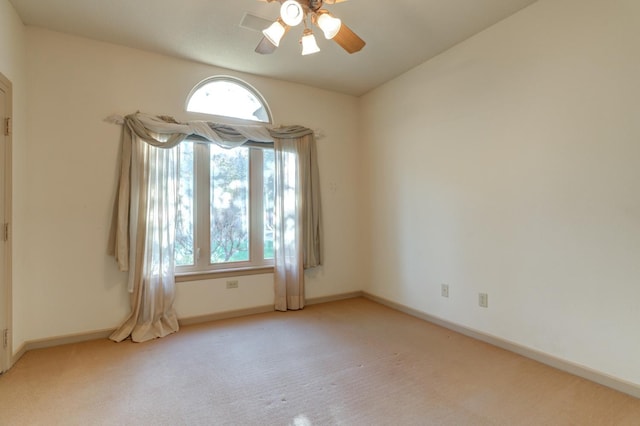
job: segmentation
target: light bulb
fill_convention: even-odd
[[[263,31],[264,36],[273,44],[277,47],[279,44],[286,31],[286,27],[284,23],[279,19],[273,23],[273,24]]]
[[[302,49],[302,55],[308,55],[316,53],[320,51],[320,49],[317,44],[315,37],[310,29],[305,29],[303,36],[301,39]]]
[[[287,0],[282,4],[280,12],[282,20],[289,26],[291,27],[299,25],[302,21],[304,17],[304,11],[302,7],[298,1],[294,0]]]
[[[323,32],[326,39],[330,39],[334,38],[339,31],[342,25],[340,19],[333,17],[328,11],[320,10],[316,22],[318,26]]]

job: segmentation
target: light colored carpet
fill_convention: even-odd
[[[183,328],[177,335],[142,344],[97,341],[28,352],[0,381],[0,425],[443,425],[640,425],[640,400],[631,397],[395,311],[362,298],[310,306],[299,312],[271,313]]]

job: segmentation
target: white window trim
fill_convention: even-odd
[[[207,143],[194,142],[194,155],[195,163],[194,167],[195,191],[194,208],[195,212],[194,249],[194,265],[176,266],[177,275],[183,275],[234,271],[255,268],[273,268],[273,259],[264,259],[264,249],[265,243],[263,233],[264,226],[263,207],[263,190],[258,191],[254,188],[263,188],[263,150],[259,148],[249,148],[249,191],[249,241],[250,249],[248,261],[233,262],[214,264],[210,264],[210,219],[209,202],[204,209],[198,206],[198,201],[210,200],[210,185],[198,185],[198,182],[210,182],[210,168]]]

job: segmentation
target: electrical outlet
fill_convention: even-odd
[[[229,289],[233,289],[238,288],[239,284],[238,280],[231,280],[226,282],[226,288]]]
[[[486,293],[479,293],[479,299],[478,297],[479,306],[484,308],[488,308],[488,294]]]
[[[449,285],[447,284],[441,284],[441,296],[447,298],[449,297]]]

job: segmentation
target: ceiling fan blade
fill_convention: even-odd
[[[255,31],[260,32],[271,25],[273,21],[260,17],[249,12],[246,12],[243,17],[241,22],[240,22],[239,26],[243,28]]]
[[[269,41],[266,37],[263,37],[257,46],[255,50],[256,53],[263,54],[270,54],[274,52],[277,48],[274,44]]]
[[[361,50],[367,43],[349,28],[343,22],[339,31],[335,36],[333,40],[349,53],[352,54],[357,52]]]

